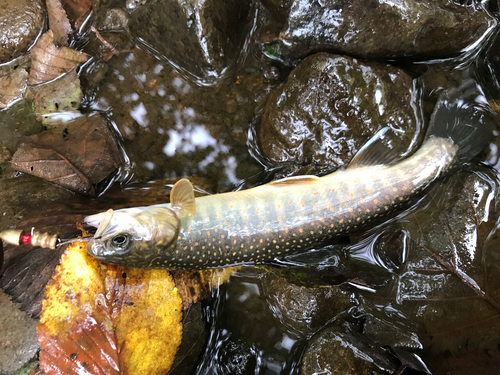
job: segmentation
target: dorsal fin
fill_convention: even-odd
[[[171,191],[170,198],[170,202],[172,207],[180,208],[182,210],[187,214],[191,216],[194,216],[196,212],[196,208],[194,192],[193,187],[190,181],[186,179],[182,179],[176,182]]]
[[[394,141],[397,137],[393,129],[389,127],[385,127],[376,133],[357,153],[349,163],[349,168],[365,166],[382,165],[389,165],[396,161],[400,156],[394,149]]]
[[[320,180],[320,178],[316,176],[311,176],[303,175],[301,176],[297,176],[287,177],[280,180],[270,182],[268,185],[274,186],[276,187],[288,185],[302,184],[316,182]]]

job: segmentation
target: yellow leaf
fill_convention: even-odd
[[[134,269],[103,264],[87,255],[84,244],[77,243],[67,249],[46,290],[38,332],[38,336],[42,350],[40,354],[40,367],[48,374],[81,374],[83,369],[96,374],[165,374],[169,369],[173,361],[182,336],[182,303],[170,274],[166,271],[156,270]]]

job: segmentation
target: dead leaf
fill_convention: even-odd
[[[63,126],[52,129],[33,136],[18,148],[11,162],[16,169],[45,179],[82,194],[95,194],[92,184],[99,183],[117,169],[120,164],[119,150],[114,137],[108,128],[105,120],[98,113],[86,116],[82,116]]]
[[[63,8],[60,0],[46,0],[47,11],[49,19],[49,26],[52,31],[54,36],[52,41],[57,45],[62,46],[66,46],[68,43],[68,36],[72,31],[72,29],[68,18],[66,12]]]
[[[15,70],[9,76],[0,77],[0,109],[6,108],[15,102],[16,100],[21,98],[26,88],[28,76],[27,70],[20,68]]]
[[[63,74],[68,72],[73,68],[82,64],[87,61],[89,57],[86,53],[74,50],[67,47],[62,47],[58,48],[54,43],[54,35],[51,29],[44,33],[30,52],[32,60],[32,64],[28,81],[28,85],[34,85],[49,81]]]
[[[176,287],[178,288],[178,292],[182,299],[183,306],[181,307],[185,310],[198,301],[209,296],[212,289],[218,288],[219,286],[228,281],[232,274],[239,270],[241,266],[225,268],[193,271],[176,271],[173,275]]]
[[[92,4],[90,0],[61,0],[64,8],[68,16],[74,25],[75,29],[79,29],[87,16],[90,12]]]
[[[64,74],[56,79],[39,85],[29,87],[26,93],[26,98],[34,102],[37,120],[47,125],[52,125],[58,121],[54,120],[52,114],[57,114],[63,112],[71,112],[79,114],[78,110],[83,95],[81,90],[79,77],[77,75],[76,68],[72,68],[68,73]]]
[[[52,279],[47,286],[40,323],[37,329],[41,348],[40,357],[40,366],[47,375],[56,374],[81,374],[84,369],[90,374],[165,374],[170,368],[181,340],[182,330],[181,301],[169,272],[156,270],[135,269],[105,265],[87,255],[84,244],[78,243],[67,249]]]
[[[70,162],[64,156],[53,150],[33,147],[23,143],[17,150],[12,159],[12,165],[18,170],[44,179],[79,193],[94,195],[95,191],[89,179],[82,173]]]

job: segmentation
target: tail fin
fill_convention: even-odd
[[[463,163],[469,161],[483,150],[493,138],[497,117],[491,110],[485,97],[479,86],[473,80],[468,80],[462,84],[459,88],[450,90],[446,92],[440,97],[431,117],[429,128],[427,134],[427,138],[432,137],[437,137],[449,139],[459,148],[456,156],[454,162]]]

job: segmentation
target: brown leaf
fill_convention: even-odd
[[[53,42],[57,45],[62,46],[68,44],[68,36],[72,31],[71,25],[64,9],[63,8],[60,0],[46,0],[46,3],[49,20],[49,26],[53,33]]]
[[[45,34],[42,35],[36,44],[31,50],[32,64],[29,77],[28,84],[33,85],[49,81],[61,75],[70,71],[73,67],[78,66],[87,61],[89,57],[86,53],[77,51],[66,47],[57,48],[54,44],[54,33],[49,29]]]
[[[91,0],[61,0],[63,6],[66,11],[68,16],[73,23],[75,27],[75,29],[79,29],[86,17],[89,13],[91,8]]]
[[[11,104],[17,99],[21,98],[26,88],[26,83],[28,76],[28,72],[24,69],[20,68],[13,71],[13,73],[7,76],[0,77],[0,109],[7,108]]]
[[[107,177],[118,168],[120,161],[119,151],[115,139],[108,128],[104,119],[98,114],[82,116],[63,126],[32,136],[29,141],[22,144],[15,153],[11,162],[16,169],[45,179],[79,193],[91,195],[96,194],[91,184],[97,184]]]
[[[198,301],[209,296],[211,291],[227,281],[233,273],[239,270],[242,266],[237,266],[233,267],[230,267],[218,269],[213,269],[193,271],[176,271],[173,275],[176,287],[178,288],[178,292],[182,299],[182,308],[185,310]]]
[[[35,148],[25,144],[22,144],[15,153],[11,162],[14,167],[18,170],[47,180],[82,194],[95,194],[92,184],[87,177],[83,174],[70,162],[63,156],[54,150],[41,148]]]
[[[40,323],[37,329],[41,348],[40,359],[40,367],[48,374],[81,374],[83,369],[92,374],[165,374],[170,368],[181,340],[182,330],[181,302],[170,274],[166,271],[124,268],[103,264],[86,254],[84,243],[79,243],[69,247],[61,259],[61,263],[47,286]]]
[[[31,137],[32,144],[42,148],[51,148],[64,156],[94,184],[99,183],[117,169],[120,163],[119,151],[114,137],[108,128],[105,119],[98,114],[91,114],[91,115],[79,117],[71,122],[50,131],[40,133]]]

